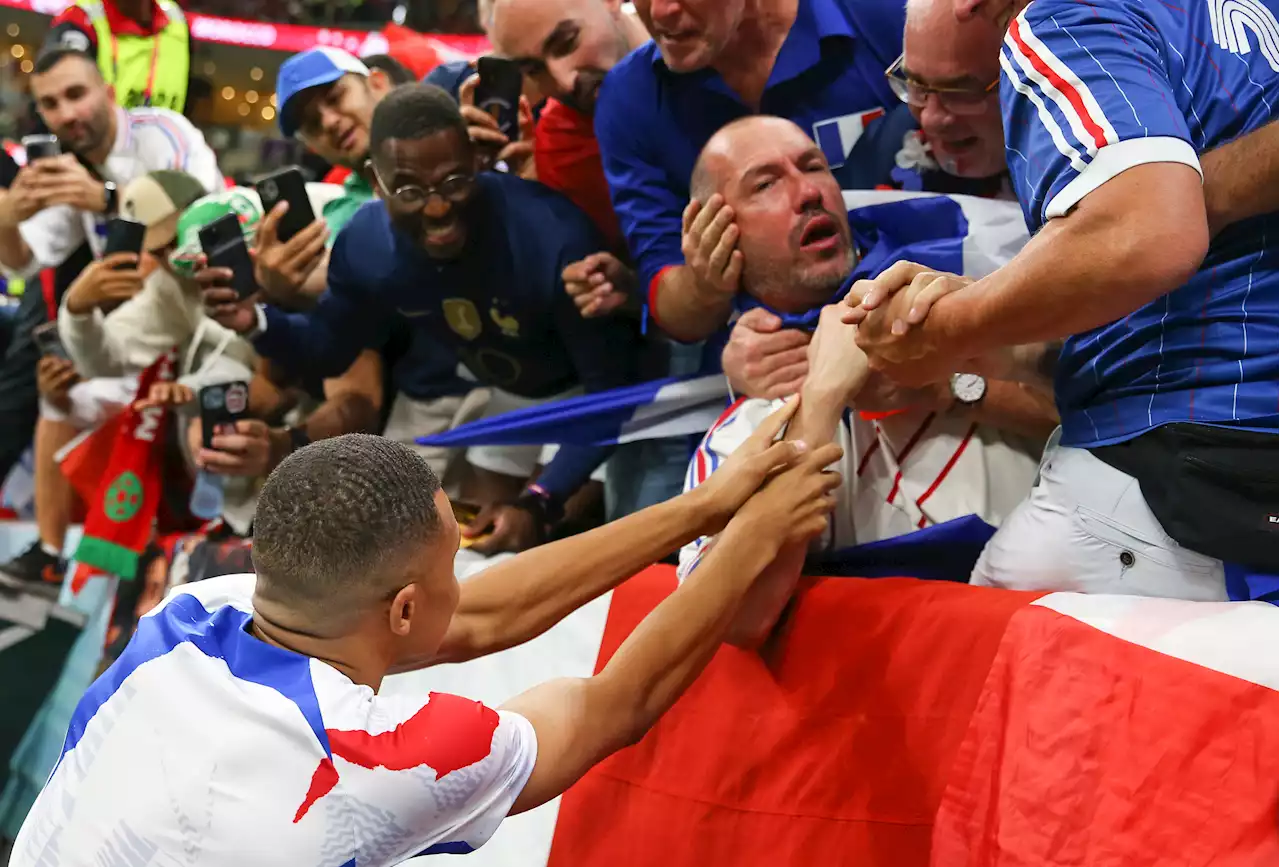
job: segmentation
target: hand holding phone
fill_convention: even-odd
[[[213,450],[212,440],[215,435],[229,426],[233,429],[237,422],[247,417],[249,388],[248,383],[243,381],[235,381],[222,384],[206,386],[200,390],[198,400],[200,411],[203,448]]]
[[[26,155],[26,160],[29,165],[37,160],[61,155],[62,151],[59,139],[53,135],[47,134],[43,135],[32,135],[22,138],[21,143]]]
[[[33,340],[39,350],[42,357],[53,357],[63,360],[70,361],[70,356],[62,342],[58,329],[58,323],[54,321],[43,323],[34,327],[31,332]]]
[[[258,289],[254,275],[254,265],[247,246],[239,219],[235,214],[227,214],[200,229],[198,234],[209,268],[227,268],[231,273],[230,287],[235,290],[239,299],[246,300],[255,294]]]
[[[145,237],[147,228],[143,224],[123,218],[117,217],[110,219],[107,223],[107,232],[104,250],[104,258],[117,253],[127,253],[140,257],[143,251]]]
[[[506,137],[508,142],[515,142],[519,137],[519,104],[523,86],[523,74],[520,68],[513,60],[485,55],[477,61],[479,77],[474,96],[475,106],[492,117],[497,123],[498,130]]]
[[[292,166],[260,179],[256,185],[262,204],[264,214],[268,214],[281,202],[288,203],[288,209],[278,222],[275,235],[281,242],[287,242],[314,223],[316,219],[307,193],[305,178],[300,168]]]

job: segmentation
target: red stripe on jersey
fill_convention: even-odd
[[[855,474],[860,477],[866,469],[870,460],[880,447],[880,439],[877,437],[866,451],[860,460]]]
[[[934,419],[937,414],[931,412],[924,420],[918,429],[911,437],[901,453],[896,457],[896,461],[900,466],[914,448]],[[899,469],[896,474],[891,490],[886,502],[892,503],[899,489],[903,471]]]
[[[943,482],[960,458],[976,431],[977,425],[973,423],[953,454],[941,470],[933,482],[917,501],[917,505],[922,509],[926,500],[931,497]]]
[[[706,480],[710,474],[706,455],[710,452],[710,440],[714,433],[729,420],[736,411],[748,398],[742,397],[731,403],[712,425],[703,439],[695,453],[695,474],[694,485],[697,486]]]
[[[1076,88],[1065,80],[1046,63],[1023,39],[1020,30],[1022,22],[1016,17],[1011,20],[1008,32],[1023,54],[1037,71],[1049,81],[1052,86],[1064,95],[1078,116],[1087,133],[1092,137],[1095,148],[1102,149],[1107,143],[1106,136],[1101,126],[1093,119]]]
[[[326,729],[332,754],[367,769],[384,768],[393,771],[402,771],[424,766],[432,768],[438,780],[453,772],[478,763],[490,754],[494,735],[499,724],[499,713],[476,701],[452,695],[432,692],[426,705],[392,730],[376,735],[361,730],[347,731]],[[331,759],[324,758],[315,772],[307,796],[294,819],[296,823],[316,801],[332,790],[338,781]],[[324,768],[326,764],[333,768],[332,774]]]

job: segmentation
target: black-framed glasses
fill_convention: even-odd
[[[385,195],[398,205],[406,209],[417,210],[425,207],[433,195],[438,195],[447,202],[459,205],[468,199],[474,187],[475,179],[473,175],[455,174],[447,177],[437,184],[425,186],[410,184],[404,185],[393,190],[385,183],[372,160],[368,164],[372,174]]]
[[[904,55],[900,55],[884,72],[892,92],[903,102],[918,109],[924,107],[930,94],[936,95],[940,103],[948,112],[958,115],[970,115],[979,114],[986,110],[999,84],[998,77],[984,88],[946,87],[932,87],[911,79],[904,70]]]

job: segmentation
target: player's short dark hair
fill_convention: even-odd
[[[468,142],[467,128],[459,107],[445,90],[421,82],[395,88],[381,100],[374,111],[370,134],[370,148],[373,153],[378,153],[385,142],[391,140],[417,141],[441,131],[454,130],[460,135],[463,142]]]
[[[96,59],[87,53],[76,49],[57,47],[49,47],[39,52],[34,62],[32,75],[41,75],[47,73],[65,60],[72,58],[84,61],[91,65],[96,72],[101,75]]]
[[[426,461],[411,448],[380,436],[351,434],[318,441],[290,455],[273,471],[260,492],[254,520],[253,562],[258,576],[258,592],[273,601],[321,622],[361,612],[395,591],[411,558],[421,556],[423,546],[434,540],[442,521],[434,500],[441,482]]]
[[[393,86],[398,86],[415,82],[416,77],[410,69],[400,61],[388,54],[376,54],[362,58],[362,62],[371,70],[378,70],[384,73]]]

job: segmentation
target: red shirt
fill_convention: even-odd
[[[546,102],[535,130],[534,155],[538,181],[562,193],[588,214],[614,251],[625,251],[618,221],[614,211],[591,118],[551,98]]]
[[[152,14],[150,26],[144,26],[120,12],[111,0],[102,0],[109,28],[116,36],[136,36],[147,37],[156,35],[168,25],[168,18],[156,2],[152,1]],[[61,25],[69,25],[84,33],[89,41],[88,51],[97,52],[97,35],[88,14],[81,6],[72,5],[56,16],[51,24],[51,32]],[[76,47],[68,45],[64,47]]]

